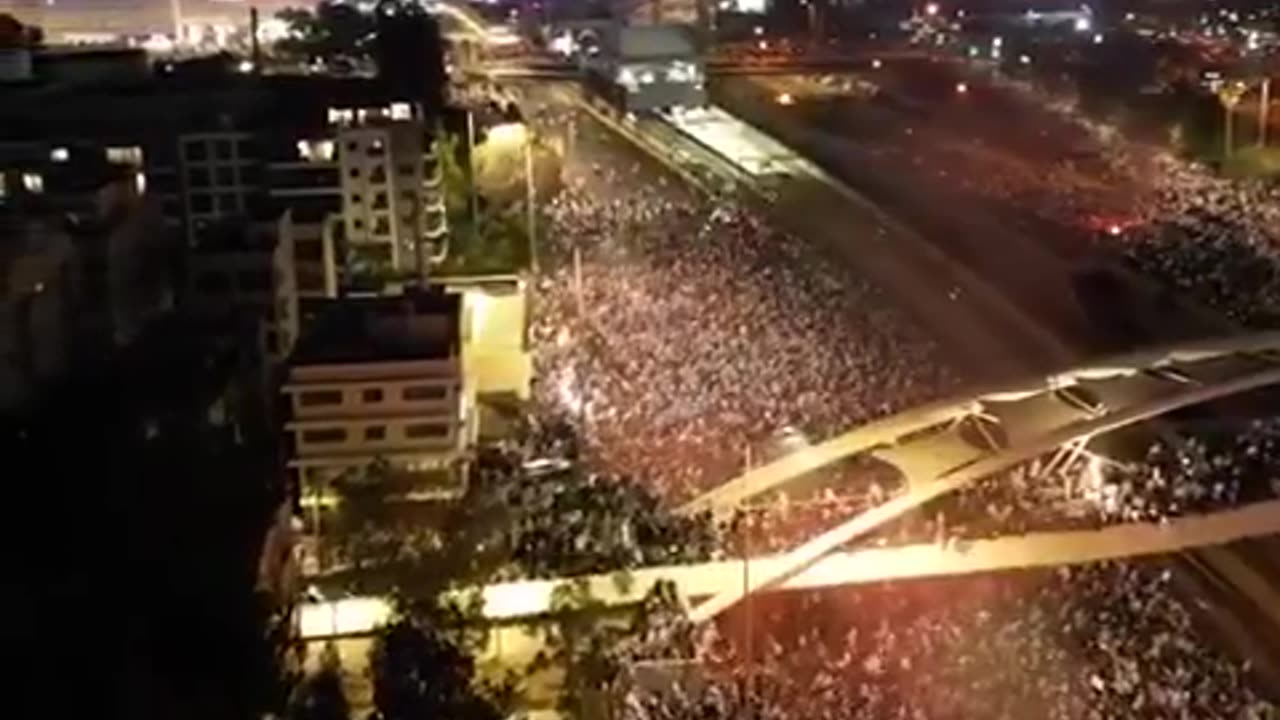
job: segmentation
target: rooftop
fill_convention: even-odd
[[[295,366],[443,359],[455,356],[458,349],[461,305],[460,296],[436,292],[416,292],[397,297],[331,300],[325,303],[295,348],[291,364]]]

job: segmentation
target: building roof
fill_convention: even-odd
[[[398,297],[331,300],[325,303],[295,347],[291,362],[292,366],[443,359],[455,356],[459,345],[461,302],[458,295],[435,292],[414,292]]]

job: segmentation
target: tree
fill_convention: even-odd
[[[549,612],[553,620],[544,626],[544,638],[548,650],[540,651],[526,672],[532,674],[558,666],[564,670],[564,686],[560,696],[560,709],[571,713],[580,710],[597,698],[614,682],[620,672],[619,651],[628,633],[626,624],[609,619],[605,605],[593,596],[586,579],[576,579],[553,588]]]
[[[349,58],[362,58],[368,55],[375,32],[374,19],[371,15],[362,11],[354,4],[327,0],[317,3],[314,11],[298,8],[287,8],[277,12],[277,18],[285,22],[289,29],[289,37],[279,44],[279,49],[289,54],[328,60],[344,57]]]
[[[448,718],[452,720],[502,720],[504,708],[478,690],[474,659],[433,626],[410,619],[402,619],[389,626],[381,633],[371,654],[377,720],[419,720],[423,718]]]
[[[340,667],[332,663],[325,663],[319,671],[301,683],[291,700],[288,714],[289,720],[350,720],[350,707],[343,689]]]

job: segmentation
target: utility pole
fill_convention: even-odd
[[[471,238],[474,246],[479,238],[479,221],[478,196],[476,187],[475,154],[476,147],[474,113],[471,109],[467,111],[467,119],[468,181],[469,208],[471,223]]]
[[[530,261],[531,268],[535,274],[538,270],[537,253],[537,218],[536,191],[534,175],[533,150],[533,138],[531,132],[526,134],[524,145],[524,154],[526,197],[526,216]]]

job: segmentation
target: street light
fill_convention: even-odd
[[[1234,110],[1241,100],[1247,88],[1245,83],[1238,81],[1233,83],[1225,84],[1217,93],[1224,110],[1224,159],[1229,159],[1233,153],[1234,143]]]

